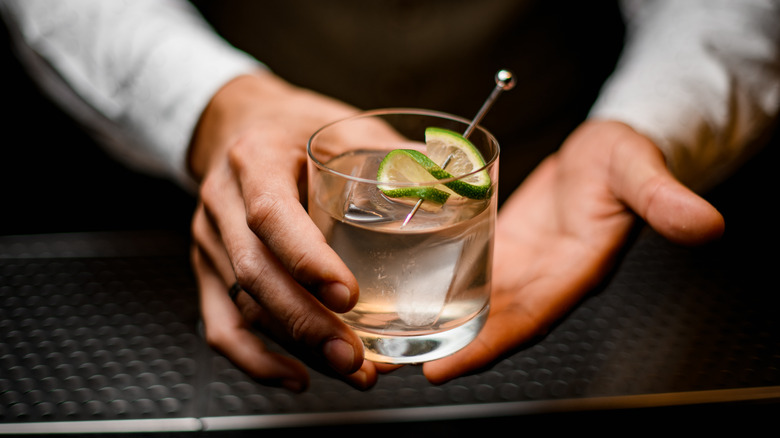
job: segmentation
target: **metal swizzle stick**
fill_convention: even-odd
[[[463,138],[467,138],[482,119],[493,104],[502,91],[507,91],[512,89],[515,85],[515,79],[513,75],[510,71],[501,69],[497,72],[495,76],[496,85],[479,110],[463,134]],[[416,213],[424,201],[421,197],[416,203],[401,225],[402,228],[409,223],[409,222]],[[450,154],[442,164],[440,168],[444,169],[454,157]]]

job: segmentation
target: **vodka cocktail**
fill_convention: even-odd
[[[483,326],[489,307],[498,168],[498,144],[491,134],[480,128],[473,130],[466,143],[474,147],[476,158],[452,158],[453,152],[446,144],[431,145],[430,131],[440,128],[453,133],[463,132],[470,122],[451,115],[422,110],[375,110],[326,126],[313,135],[309,143],[309,214],[329,243],[358,279],[360,294],[357,305],[341,317],[363,340],[367,360],[389,363],[417,363],[436,359],[453,353],[468,344]],[[424,200],[414,214],[409,216],[421,196]],[[401,157],[395,160],[390,152],[401,150]],[[428,157],[435,165],[425,168]],[[466,166],[467,175],[458,174]]]

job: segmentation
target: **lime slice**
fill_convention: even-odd
[[[422,183],[435,182],[439,179],[452,177],[448,172],[443,170],[423,153],[410,149],[396,149],[388,153],[379,165],[377,176],[377,180],[389,184],[377,186],[385,195],[392,198],[403,198],[422,199],[439,204],[445,203],[451,194],[447,188],[440,184],[428,186],[396,187],[388,183]]]
[[[426,144],[426,149],[430,159],[442,166],[451,154],[452,157],[445,167],[447,173],[457,176],[466,175],[469,176],[444,184],[456,193],[462,196],[474,199],[484,199],[489,197],[491,189],[491,179],[486,169],[470,174],[478,169],[484,168],[485,164],[484,158],[471,142],[458,133],[447,129],[436,127],[428,127],[425,132]]]

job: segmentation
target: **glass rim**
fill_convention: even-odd
[[[486,136],[488,141],[495,145],[495,152],[490,159],[485,161],[485,165],[473,170],[469,173],[429,182],[383,182],[373,179],[359,177],[340,172],[329,167],[314,156],[312,152],[312,144],[314,140],[320,133],[333,125],[351,120],[382,115],[401,114],[420,115],[437,117],[465,124],[467,126],[472,122],[468,119],[441,111],[417,108],[396,107],[366,110],[328,123],[319,128],[312,134],[307,142],[307,159],[321,170],[351,181],[376,185],[389,185],[393,187],[424,187],[458,181],[478,173],[491,167],[498,159],[500,152],[500,145],[492,133],[480,125],[475,126],[473,130],[479,130]]]

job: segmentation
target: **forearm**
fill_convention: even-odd
[[[747,157],[771,127],[777,116],[780,103],[780,16],[778,2],[745,0],[733,1],[689,0],[684,1],[665,0],[652,2],[626,3],[638,7],[629,18],[626,48],[617,69],[605,86],[591,113],[591,117],[622,121],[653,140],[663,151],[670,168],[679,179],[690,186],[700,190],[708,188],[720,181]]]
[[[216,91],[232,78],[261,67],[255,60],[231,47],[216,35],[186,1],[136,0],[131,2],[73,1],[53,2],[30,0],[4,0],[0,4],[22,60],[32,75],[49,95],[90,131],[119,158],[132,166],[188,184],[190,180],[186,165],[186,152],[200,114]]]

